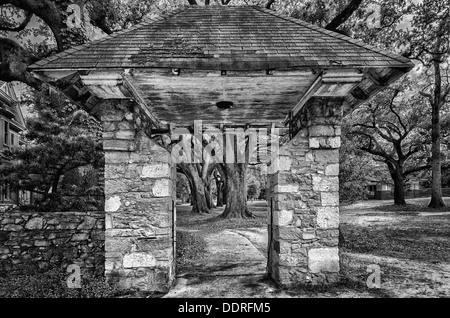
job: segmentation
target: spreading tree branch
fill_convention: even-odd
[[[95,18],[91,18],[91,23],[99,28],[104,32],[109,35],[113,33],[113,30],[108,26],[105,15],[100,15],[102,16],[96,16]],[[124,24],[125,26],[128,21],[128,19],[125,20]]]
[[[404,156],[405,159],[409,158],[409,157],[415,153],[416,153],[421,149],[416,145],[410,145],[410,146],[407,153]],[[413,148],[414,147],[416,148]]]
[[[42,84],[30,73],[27,70],[28,65],[32,62],[32,58],[31,54],[16,42],[10,39],[0,37],[0,62],[0,80],[8,82],[13,81],[20,81],[36,89],[40,88]]]
[[[431,105],[432,103],[433,105],[433,100],[432,95],[423,91],[419,91],[419,94],[424,97],[428,99]]]
[[[33,13],[44,21],[48,26],[51,30],[55,38],[57,45],[58,51],[63,51],[63,43],[62,38],[61,31],[63,24],[61,15],[57,7],[53,1],[47,0],[0,0],[0,5],[5,5],[10,4],[29,13]]]
[[[430,164],[427,165],[423,165],[423,166],[416,167],[409,169],[403,173],[404,178],[405,177],[416,172],[417,172],[432,168]]]
[[[398,113],[394,108],[394,102],[396,98],[400,92],[401,91],[397,89],[390,100],[389,106],[390,110],[396,117],[399,123],[402,127],[404,131],[404,135],[400,135],[400,140],[404,139],[408,133],[408,131],[407,127],[403,122],[400,115]]]
[[[20,25],[16,27],[12,27],[0,26],[0,30],[4,31],[15,32],[19,32],[25,29],[25,28],[29,23],[30,22],[32,17],[33,17],[33,13],[27,11],[25,19],[22,21]]]
[[[383,150],[376,150],[378,149],[382,149],[374,138],[370,135],[366,133],[359,131],[352,131],[354,132],[349,132],[349,134],[358,135],[366,137],[369,141],[369,145],[358,147],[361,150],[370,153],[370,154],[382,157],[391,162],[395,162],[395,159],[390,156]],[[375,145],[375,147],[372,146]]]
[[[332,31],[336,31],[338,27],[348,20],[353,13],[358,9],[362,2],[362,0],[351,0],[349,4],[329,23],[325,26],[325,29]]]
[[[270,0],[266,3],[265,8],[267,9],[271,9],[272,4],[276,1],[274,0]]]

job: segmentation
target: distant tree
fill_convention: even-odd
[[[406,78],[401,84],[392,87],[379,94],[369,103],[356,110],[345,119],[345,124],[348,128],[347,136],[357,149],[372,155],[374,160],[385,164],[394,183],[394,202],[398,205],[405,205],[405,182],[407,177],[417,172],[431,168],[431,159],[428,155],[431,141],[429,117],[430,118],[429,108],[425,107],[423,98],[417,92],[417,87],[411,84]]]
[[[213,172],[214,178],[215,183],[216,181],[216,188],[215,186],[216,191],[216,195],[217,199],[216,203],[216,207],[223,207],[224,203],[225,182],[226,182],[225,178],[223,176],[223,172],[220,168],[218,164],[216,168]]]
[[[265,183],[266,175],[263,174],[261,170],[261,165],[250,165],[248,170],[247,172],[248,196],[253,199],[256,199],[260,197],[261,191],[265,186]]]
[[[181,173],[177,173],[176,182],[176,191],[177,199],[182,200],[180,201],[184,203],[188,201],[191,195],[189,187],[189,183],[185,175]]]
[[[347,133],[344,126],[342,134],[342,142],[339,155],[339,194],[340,202],[351,203],[358,200],[366,199],[366,189],[368,182],[376,178],[372,178],[374,173],[373,168],[375,167],[371,164],[372,160],[371,155],[367,155],[362,151],[355,147],[353,142],[347,138]]]
[[[256,199],[259,195],[259,191],[258,186],[254,183],[249,185],[248,186],[247,195],[249,196],[251,200],[252,200]]]

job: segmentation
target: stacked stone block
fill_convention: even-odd
[[[25,269],[32,265],[36,265],[43,270],[54,267],[66,267],[72,263],[80,266],[82,275],[92,274],[103,275],[104,269],[104,212],[43,212],[37,213],[15,212],[5,212],[0,214],[0,274],[9,276],[19,274],[26,274]]]
[[[106,228],[105,248],[106,254],[105,272],[108,277],[114,278],[121,288],[148,291],[168,291],[173,282],[174,274],[173,200],[175,195],[174,170],[169,152],[150,139],[139,126],[141,120],[137,120],[140,113],[136,105],[129,101],[121,100],[112,100],[101,103],[101,119],[104,127],[103,144],[105,155],[105,196]]]
[[[269,230],[271,237],[269,241],[270,249],[268,272],[280,285],[287,286],[302,284],[323,284],[335,282],[339,279],[339,256],[338,249],[339,227],[339,184],[338,177],[339,169],[340,125],[342,106],[342,101],[331,101],[324,99],[313,98],[303,109],[301,128],[295,136],[286,144],[280,148],[279,165],[279,170],[270,177],[270,199],[272,203]]]

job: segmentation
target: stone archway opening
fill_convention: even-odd
[[[177,258],[177,264],[183,265],[175,271],[178,278],[189,277],[201,280],[204,276],[211,280],[212,276],[220,278],[227,277],[252,276],[263,278],[266,272],[267,258],[267,207],[264,201],[249,202],[249,208],[256,217],[251,219],[227,219],[222,217],[226,205],[211,207],[210,213],[201,214],[191,213],[192,206],[178,202],[176,222],[177,230],[177,255],[182,252],[181,256],[186,259],[182,262]],[[198,246],[186,246],[186,241],[190,241],[190,243]],[[213,194],[212,201],[217,203],[217,199]],[[213,187],[217,180],[211,180]],[[202,257],[196,258],[198,253]],[[184,241],[180,242],[180,236]]]

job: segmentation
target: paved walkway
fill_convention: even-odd
[[[178,278],[175,287],[163,297],[236,297],[237,288],[241,294],[246,289],[245,293],[256,295],[263,298],[264,291],[260,288],[271,291],[266,284],[258,282],[263,279],[266,270],[267,230],[256,228],[251,228],[244,230],[224,230],[220,232],[205,235],[205,239],[207,243],[207,253],[205,257],[187,272],[178,273]]]

